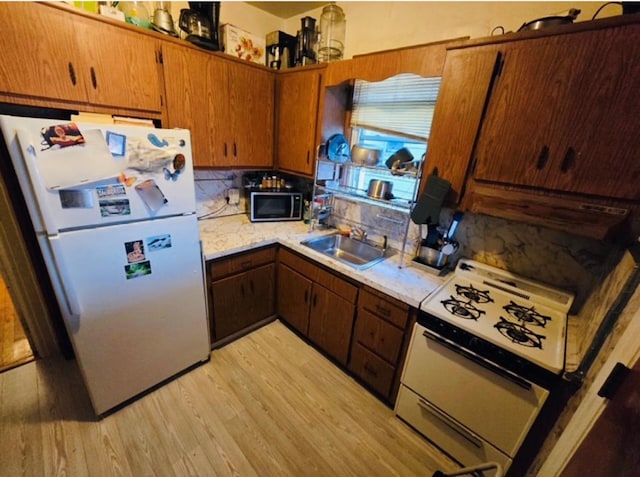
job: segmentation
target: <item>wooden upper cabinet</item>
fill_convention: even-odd
[[[0,17],[3,23],[1,48],[2,56],[0,63],[0,91],[13,94],[57,99],[78,102],[86,102],[85,77],[80,75],[75,35],[71,18],[67,13],[41,5],[23,2],[0,2]]]
[[[227,165],[237,165],[245,167],[256,167],[271,168],[273,165],[275,73],[235,62],[227,61],[227,97],[230,120],[227,124],[228,132],[229,149],[231,160]]]
[[[216,94],[216,90],[211,88],[209,78],[206,73],[211,67],[211,54],[183,47],[168,42],[162,45],[163,65],[165,73],[165,91],[167,128],[180,128],[189,129],[191,133],[194,166],[209,166],[213,165],[212,156],[212,145],[215,140],[215,128],[209,105],[213,102],[212,95]]]
[[[80,105],[89,104],[131,110],[159,112],[161,108],[160,85],[156,40],[98,20],[71,13],[67,10],[31,2],[1,2],[0,7],[0,17],[3,21],[2,46],[3,60],[0,64],[0,93],[38,98],[46,105],[46,100],[69,102]]]
[[[88,90],[88,102],[102,105],[134,110],[160,112],[161,106],[160,67],[157,60],[159,45],[158,40],[142,34],[83,17],[74,17],[73,27],[76,32],[78,43],[85,56],[84,70],[79,73],[88,79],[85,83]]]
[[[640,189],[637,185],[640,174],[637,152],[640,148],[640,131],[637,117],[640,106],[640,44],[629,39],[640,37],[640,24],[630,25],[526,40],[503,45],[504,61],[490,97],[485,119],[482,125],[475,156],[477,161],[473,176],[476,181],[531,187],[540,189],[620,199],[640,199]]]
[[[496,65],[501,55],[495,45],[481,47],[470,49],[452,50],[447,55],[442,76],[441,87],[436,105],[428,146],[424,172],[425,176],[435,173],[451,183],[450,202],[454,203],[459,201],[462,195],[482,115]],[[421,186],[421,195],[427,180],[423,180]]]
[[[323,70],[313,69],[304,71],[284,72],[277,75],[276,85],[277,105],[276,164],[279,170],[312,176],[314,172],[316,151],[316,135],[320,90]]]
[[[220,168],[227,167],[271,167],[273,163],[273,134],[274,114],[273,110],[274,80],[272,72],[242,64],[202,51],[168,42],[163,46],[163,66],[165,73],[165,86],[168,127],[181,127],[191,129],[195,166]]]

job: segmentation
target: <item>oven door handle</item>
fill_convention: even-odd
[[[422,335],[427,338],[437,342],[452,351],[495,373],[521,387],[529,391],[532,387],[531,383],[516,375],[458,346],[453,344],[441,337],[424,330]]]
[[[482,448],[483,443],[481,438],[471,431],[462,427],[459,423],[455,422],[447,415],[432,405],[421,398],[418,398],[417,405],[428,412],[476,447],[478,448]]]

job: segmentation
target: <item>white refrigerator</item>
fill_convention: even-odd
[[[96,124],[0,115],[0,126],[25,199],[66,326],[95,412],[100,415],[196,364],[209,359],[210,344],[202,256],[196,213],[194,178],[189,131],[156,129],[144,127]]]

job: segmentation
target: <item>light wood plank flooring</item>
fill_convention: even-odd
[[[0,374],[0,476],[107,476],[111,475],[150,476],[430,476],[435,470],[456,468],[454,464],[393,415],[395,414],[282,324],[276,321],[212,353],[211,360],[100,420],[95,420],[75,362],[56,360],[39,360]]]
[[[26,336],[20,322],[4,279],[0,275],[0,372],[30,361],[34,359],[32,351]]]

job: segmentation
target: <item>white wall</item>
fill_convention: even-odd
[[[603,2],[442,2],[338,1],[337,4],[344,10],[346,18],[345,59],[359,54],[420,44],[464,36],[475,38],[489,36],[496,26],[503,26],[506,31],[516,31],[524,23],[543,17],[566,13],[571,8],[578,8],[582,11],[578,18],[579,21],[590,20],[595,12]],[[311,16],[319,21],[322,11],[321,7],[285,21],[283,30],[294,36],[300,27],[300,17]],[[620,14],[621,6],[611,5],[604,8],[598,18]]]

